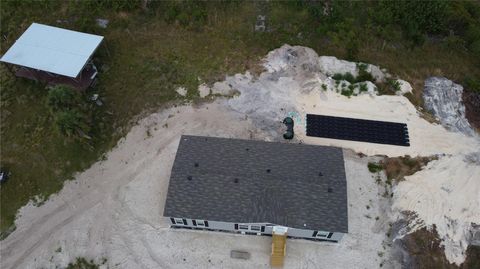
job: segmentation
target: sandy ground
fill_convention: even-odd
[[[337,146],[345,148],[349,209],[349,234],[338,244],[312,242],[303,240],[288,240],[285,268],[379,268],[400,268],[390,256],[391,239],[387,237],[390,222],[395,220],[403,210],[418,210],[419,216],[426,226],[443,224],[444,217],[453,216],[459,224],[476,218],[470,219],[461,214],[448,214],[449,206],[440,206],[428,214],[410,203],[397,203],[395,211],[391,210],[391,200],[383,197],[385,188],[375,180],[385,181],[384,175],[368,173],[367,162],[378,160],[378,156],[359,158],[353,151],[370,155],[379,154],[391,156],[416,155],[448,154],[463,162],[463,156],[479,148],[480,142],[477,138],[451,132],[439,125],[431,124],[424,120],[404,96],[373,96],[369,94],[348,98],[331,91],[322,91],[321,84],[330,82],[323,69],[327,68],[313,50],[307,48],[285,46],[268,54],[265,64],[268,70],[255,79],[249,73],[226,77],[212,89],[203,84],[201,88],[202,94],[236,91],[239,95],[232,98],[220,98],[208,104],[171,108],[155,113],[140,121],[106,158],[76,176],[74,181],[67,182],[63,190],[38,208],[30,204],[22,208],[16,222],[17,229],[0,244],[1,268],[52,268],[64,266],[79,255],[100,260],[106,257],[108,265],[113,268],[269,268],[270,238],[206,232],[171,230],[161,216],[163,211],[170,171],[181,134],[191,134],[266,140],[281,140],[282,127],[281,120],[288,115],[296,119],[296,142]],[[404,122],[409,126],[411,147],[404,147],[305,137],[304,113],[312,113]],[[424,174],[420,174],[418,181],[428,182],[412,197],[408,187],[403,190],[398,186],[395,195],[405,200],[418,198],[424,204],[444,202],[447,196],[436,193],[431,201],[421,194],[441,187],[436,182],[448,183],[452,175],[441,173],[457,163],[447,161],[443,165],[434,165]],[[247,261],[230,259],[229,252],[234,249],[249,251],[253,256]],[[460,181],[452,185],[450,191],[458,195],[462,190],[468,192],[467,197],[475,194],[476,188],[463,189]],[[459,199],[455,210],[466,208],[465,212],[474,212],[474,203]],[[462,253],[452,251],[447,257],[460,262]],[[474,177],[475,169],[466,166],[462,175]],[[456,228],[445,226],[443,240]],[[453,243],[464,242],[462,235],[452,239]],[[381,69],[370,67],[382,77]],[[413,178],[406,181],[416,186]],[[479,185],[472,178],[468,183]]]
[[[269,268],[270,237],[246,236],[223,233],[201,232],[169,229],[168,224],[161,218],[169,177],[180,135],[184,133],[192,134],[260,139],[264,134],[256,132],[249,121],[233,113],[222,110],[223,105],[216,102],[199,108],[185,107],[173,108],[151,116],[141,121],[115,149],[109,153],[106,160],[98,163],[76,177],[75,181],[68,182],[62,191],[40,207],[30,205],[23,208],[17,222],[17,230],[1,243],[2,268],[52,268],[65,265],[77,256],[83,256],[99,260],[103,257],[107,258],[109,267],[118,268]],[[345,153],[348,188],[350,232],[340,244],[320,243],[303,240],[288,240],[285,268],[374,268],[383,262],[387,268],[394,265],[388,259],[388,245],[384,242],[388,228],[388,218],[381,212],[380,203],[382,188],[378,186],[373,175],[367,169],[368,158],[361,158],[348,149]],[[249,261],[230,259],[230,250],[246,250],[253,255]]]
[[[460,265],[464,260],[470,234],[468,231],[472,230],[471,223],[480,223],[480,154],[467,156],[458,155],[454,156],[443,156],[438,160],[430,162],[425,169],[409,177],[396,187],[393,206],[394,210],[408,210],[417,214],[423,222],[411,224],[412,231],[426,226],[430,227],[435,225],[438,233],[442,238],[446,256],[448,260]]]

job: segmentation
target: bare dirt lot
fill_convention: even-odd
[[[28,206],[22,209],[21,216],[17,221],[17,230],[2,243],[2,265],[6,268],[27,268],[64,266],[79,255],[96,259],[107,258],[109,265],[115,268],[201,268],[213,267],[236,268],[269,268],[270,238],[219,233],[169,229],[169,225],[161,217],[168,184],[169,173],[180,137],[182,133],[217,136],[262,139],[264,134],[256,131],[248,120],[241,119],[240,115],[225,111],[217,102],[194,108],[188,106],[172,108],[144,119],[129,134],[108,156],[106,160],[95,165],[67,184],[61,192],[40,207]],[[361,158],[349,150],[345,151],[348,186],[350,232],[340,244],[310,242],[305,240],[288,240],[285,268],[318,268],[319,264],[328,268],[352,267],[371,268],[387,261],[388,246],[385,242],[388,228],[388,219],[382,210],[382,198],[379,194],[382,190],[376,182],[373,174],[368,171],[367,165],[371,158]],[[253,256],[247,261],[231,259],[229,255],[232,249],[248,251]]]

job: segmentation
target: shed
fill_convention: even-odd
[[[98,71],[91,61],[92,56],[103,40],[102,36],[84,33],[36,23],[32,23],[28,28],[15,42],[1,58],[0,61],[5,63],[11,67],[16,76],[40,81],[50,85],[65,84],[71,86],[80,90],[84,90],[94,83]]]

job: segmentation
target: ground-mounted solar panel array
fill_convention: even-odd
[[[361,119],[337,117],[321,115],[307,114],[307,136],[319,137],[346,140],[367,142],[371,143],[388,144],[400,146],[410,146],[407,124],[403,123],[377,121]]]

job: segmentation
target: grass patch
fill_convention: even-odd
[[[375,173],[379,172],[383,170],[383,165],[379,163],[377,163],[369,162],[368,165],[368,169],[371,173]]]
[[[434,157],[417,157],[413,158],[409,156],[404,156],[406,157],[386,158],[382,163],[382,165],[385,170],[387,176],[387,180],[391,181],[392,180],[403,180],[405,176],[413,175],[415,173],[420,170],[431,161],[437,159]]]
[[[463,84],[464,85],[466,90],[469,90],[474,92],[480,94],[480,79],[476,78],[468,77],[466,77]]]

